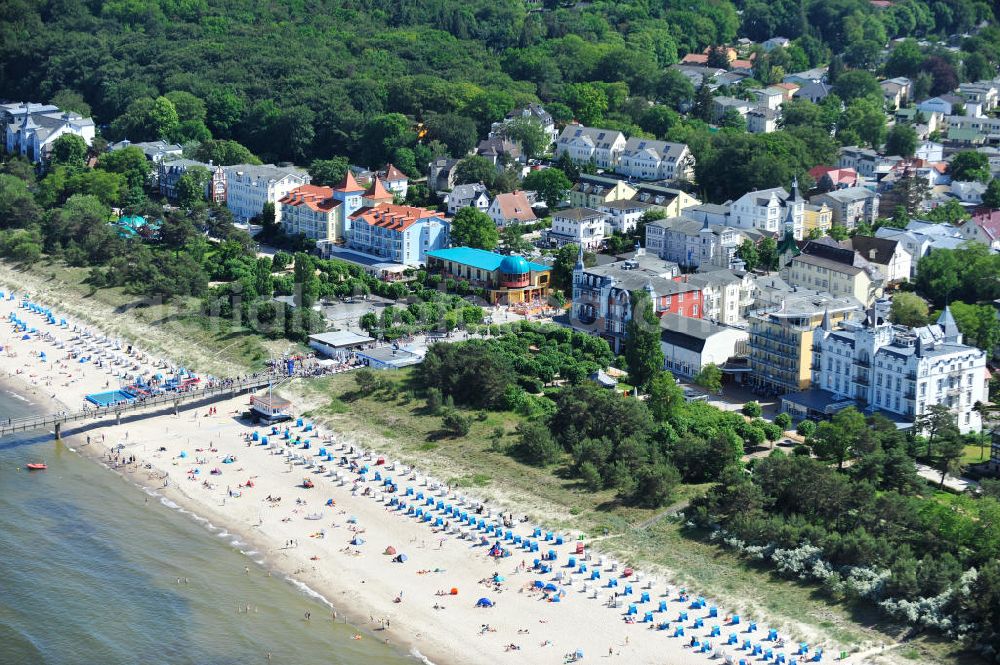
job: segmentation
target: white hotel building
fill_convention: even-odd
[[[963,344],[961,334],[949,309],[945,308],[936,324],[912,329],[885,322],[870,311],[865,322],[843,321],[838,329],[833,329],[827,317],[815,333],[813,347],[812,386],[833,395],[833,401],[852,400],[866,410],[887,412],[911,423],[925,413],[931,405],[946,404],[954,413],[962,434],[981,429],[980,414],[973,409],[976,402],[986,402],[986,359],[984,351]]]

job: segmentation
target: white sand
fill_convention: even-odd
[[[233,418],[248,407],[247,396],[214,403],[217,415],[208,415],[205,407],[90,430],[74,435],[68,443],[89,456],[107,459],[109,449],[122,444],[121,456],[136,456],[141,464],[119,470],[183,507],[240,536],[256,560],[315,589],[333,604],[338,614],[367,629],[361,639],[382,639],[417,650],[435,663],[560,663],[579,648],[587,661],[664,664],[710,662],[710,655],[687,648],[691,635],[703,640],[714,624],[721,627],[722,638],[711,638],[712,649],[730,653],[734,662],[751,657],[738,648],[746,638],[768,650],[767,627],[760,623],[753,634],[744,633],[751,617],[743,617],[741,626],[725,626],[726,609],[719,607],[719,619],[708,618],[708,609],[690,609],[665,582],[622,578],[622,566],[597,566],[596,554],[586,565],[602,573],[600,582],[585,582],[590,576],[565,567],[577,534],[564,534],[564,546],[540,542],[541,553],[553,548],[558,553],[552,573],[542,574],[529,570],[538,555],[504,542],[513,556],[496,560],[487,556],[487,548],[432,527],[385,505],[392,496],[402,497],[407,486],[428,494],[423,478],[409,482],[399,469],[370,466],[397,481],[400,493],[379,499],[353,494],[352,486],[359,475],[328,461],[326,473],[289,461],[290,455],[318,461],[318,447],[337,448],[338,433],[322,431],[327,443],[291,423],[293,435],[312,439],[312,449],[288,448],[285,441],[271,435],[269,447],[245,442],[250,431],[268,435],[270,427],[250,428]],[[84,394],[117,388],[116,366],[102,368],[73,360],[57,365],[71,346],[72,330],[46,324],[42,318],[5,300],[0,306],[1,372],[22,381],[38,397],[52,395],[72,410],[82,407]],[[548,583],[561,571],[567,578],[561,603],[546,602],[541,594],[527,589],[536,579]],[[6,320],[11,311],[55,340],[21,340]],[[666,599],[669,611],[654,613],[654,624],[626,624],[623,614],[630,601],[638,604],[638,620]],[[617,607],[608,607],[608,579],[617,579],[619,592],[630,583],[634,592]],[[408,556],[406,563],[394,563],[383,552],[389,544]],[[507,579],[499,591],[482,582],[497,573]],[[352,516],[366,544],[352,548]],[[433,495],[454,506],[461,500],[443,489]],[[473,607],[479,597],[492,599],[497,605],[487,610]],[[515,524],[514,533],[530,537],[534,525]],[[722,646],[729,633],[738,633],[738,647]],[[436,596],[436,591],[458,588],[458,596]],[[379,490],[383,484],[369,480],[358,487]],[[672,637],[678,625],[685,626],[685,638]],[[301,487],[304,476],[313,479],[314,489]],[[651,602],[637,603],[642,591],[648,591]],[[330,472],[340,472],[347,481],[340,485]],[[138,372],[159,372],[148,362]],[[796,647],[780,649],[789,661]],[[651,628],[669,619],[669,630]],[[689,620],[677,622],[680,611],[687,611]],[[692,628],[697,618],[704,618],[704,627]],[[519,645],[520,651],[504,651],[509,644]],[[229,454],[237,457],[234,463],[221,462]],[[40,362],[39,351],[46,351],[48,362]],[[379,628],[383,619],[391,621],[387,630]],[[267,501],[267,497],[281,497],[280,504]],[[239,487],[253,478],[254,488]],[[310,520],[305,516],[319,513],[322,519]],[[249,574],[265,574],[254,567]],[[323,505],[332,498],[336,507]]]

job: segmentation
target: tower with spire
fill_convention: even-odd
[[[361,208],[363,204],[363,197],[365,190],[359,185],[349,168],[339,186],[333,188],[333,199],[339,202],[339,220],[345,234],[349,234],[351,226],[351,215]]]
[[[946,305],[939,317],[936,324],[940,327],[943,334],[943,342],[951,344],[962,344],[962,337],[957,324],[950,310],[950,307]]]

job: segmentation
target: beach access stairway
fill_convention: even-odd
[[[158,416],[163,409],[172,407],[175,414],[181,405],[187,403],[230,398],[242,392],[247,392],[269,387],[273,390],[295,377],[287,375],[274,373],[216,384],[206,388],[179,392],[169,392],[144,399],[125,403],[43,415],[9,419],[0,422],[0,437],[17,432],[38,430],[47,428],[54,432],[56,439],[60,438],[62,425],[69,423],[95,421],[114,417],[116,424],[120,423],[123,415],[134,414],[143,417]]]

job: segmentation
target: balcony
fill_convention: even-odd
[[[853,382],[862,385],[867,386],[871,384],[869,380],[865,375],[859,374],[854,377]]]
[[[915,400],[916,398],[916,393],[914,389],[907,389],[904,393],[904,398],[910,400]]]
[[[867,368],[870,367],[870,359],[866,358],[856,358],[853,360],[853,364],[858,366]]]
[[[906,373],[905,377],[907,380],[914,381],[917,379],[917,375],[916,371],[911,371]]]

